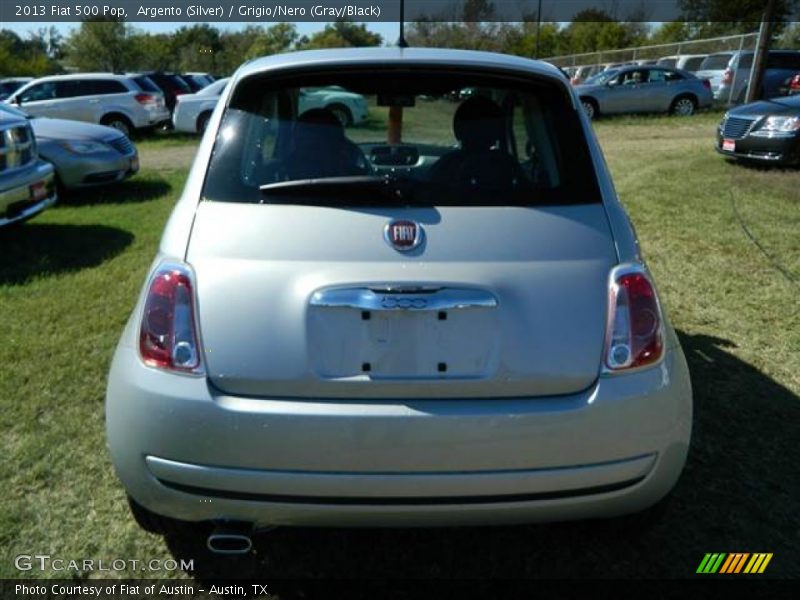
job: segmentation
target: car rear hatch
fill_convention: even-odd
[[[262,397],[325,398],[457,398],[524,397],[573,393],[590,387],[599,374],[605,331],[609,273],[617,258],[578,107],[560,72],[542,76],[526,71],[520,76],[462,67],[429,66],[424,51],[403,53],[402,61],[390,50],[385,51],[399,61],[395,68],[376,63],[277,76],[264,73],[240,80],[231,91],[210,162],[186,255],[197,276],[199,324],[208,375],[213,385],[226,393]],[[369,107],[372,125],[347,127],[327,109],[305,110],[298,102],[304,91],[323,88],[357,92]],[[397,249],[391,242],[411,242],[416,224],[419,246]],[[453,132],[463,143],[455,153]],[[365,170],[373,175],[345,177]]]
[[[608,273],[616,262],[613,240],[602,203],[545,207],[498,206],[494,207],[340,208],[327,206],[271,205],[204,201],[199,204],[186,257],[196,273],[200,332],[208,378],[224,393],[262,397],[331,398],[524,397],[575,393],[590,386],[598,376],[605,333]],[[415,220],[424,230],[424,244],[410,253],[398,252],[384,240],[384,230],[391,219]]]

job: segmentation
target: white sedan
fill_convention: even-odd
[[[362,123],[369,116],[367,103],[362,95],[346,91],[337,85],[320,88],[305,88],[299,91],[298,108],[300,113],[317,108],[323,108],[331,111],[344,126]],[[174,130],[192,133],[203,133],[220,96],[230,78],[225,78],[217,81],[196,93],[179,96],[173,115]]]
[[[175,130],[192,133],[203,133],[222,92],[227,84],[229,77],[218,80],[193,94],[186,94],[178,96],[173,116],[173,125]]]

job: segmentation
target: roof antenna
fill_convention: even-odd
[[[399,38],[397,44],[399,48],[407,48],[408,44],[404,36],[404,0],[400,0],[400,19],[399,23],[400,29],[400,33]]]

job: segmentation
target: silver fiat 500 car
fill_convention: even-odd
[[[107,431],[111,456],[139,524],[155,532],[176,524],[207,532],[210,550],[246,553],[254,529],[275,525],[404,526],[512,523],[607,517],[639,512],[659,502],[675,485],[686,459],[692,424],[692,395],[686,362],[639,251],[636,236],[617,197],[596,138],[576,96],[560,71],[542,62],[490,53],[425,49],[379,48],[291,53],[248,62],[233,76],[210,120],[183,193],[168,222],[155,260],[115,353],[107,389]],[[326,108],[298,109],[303,90],[331,86],[364,96],[370,113],[363,123],[347,126]]]

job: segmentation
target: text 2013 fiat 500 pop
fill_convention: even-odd
[[[691,432],[692,398],[687,366],[675,333],[665,317],[628,219],[617,198],[595,137],[567,80],[556,68],[531,60],[489,53],[424,49],[381,48],[291,53],[248,62],[234,75],[211,118],[183,192],[166,227],[156,259],[117,348],[107,389],[107,432],[112,459],[140,525],[157,532],[174,525],[209,531],[208,546],[218,552],[247,552],[252,530],[273,525],[396,526],[512,523],[614,516],[641,511],[660,501],[673,487],[685,463]],[[334,87],[363,95],[370,111],[366,121],[348,126],[327,108],[298,109],[304,90]]]

